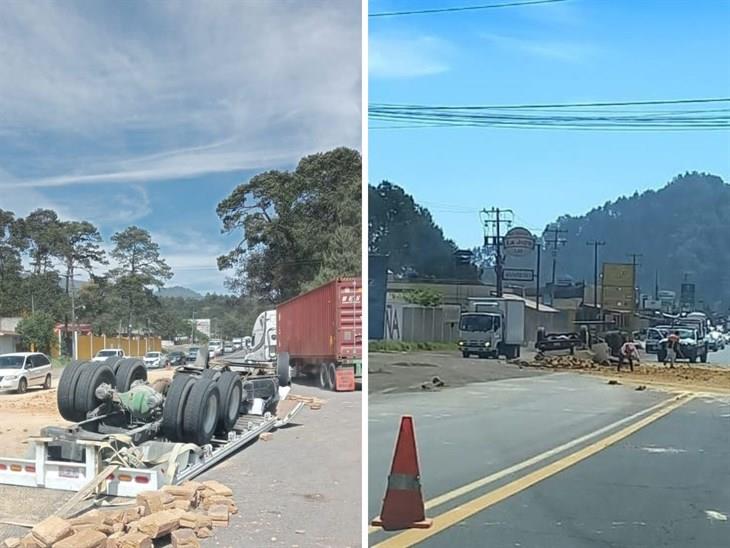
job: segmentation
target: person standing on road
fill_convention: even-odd
[[[670,368],[674,368],[679,349],[679,340],[680,340],[678,331],[673,331],[667,338],[667,350],[664,362],[664,365],[666,365],[668,360],[670,364]]]
[[[618,371],[620,372],[624,360],[628,361],[630,371],[634,371],[633,363],[635,359],[639,363],[639,357],[637,348],[633,340],[633,337],[629,336],[628,340],[621,346],[619,354]]]

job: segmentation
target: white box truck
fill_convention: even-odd
[[[481,358],[492,357],[497,358],[501,356],[510,359],[519,357],[521,347],[524,342],[525,304],[523,300],[504,298],[491,298],[487,299],[470,299],[468,310],[460,315],[459,330],[459,348],[465,358],[475,355]]]

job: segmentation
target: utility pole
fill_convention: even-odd
[[[558,225],[552,225],[543,232],[548,235],[544,236],[547,248],[552,248],[551,254],[552,258],[551,296],[554,301],[554,289],[556,281],[557,253],[559,247],[566,245],[566,239],[561,237],[562,234],[567,234],[567,230],[563,229],[560,229]]]
[[[633,298],[634,306],[637,306],[638,301],[640,298],[640,288],[637,275],[637,267],[641,265],[636,261],[644,256],[643,255],[634,253],[629,253],[626,257],[631,257],[632,261],[632,275],[634,279],[633,288]]]
[[[539,312],[540,310],[540,285],[541,255],[541,251],[543,243],[541,238],[535,237],[535,243],[537,255],[536,276],[536,311]]]
[[[598,250],[600,246],[605,246],[607,242],[595,240],[597,241],[590,241],[585,244],[594,247],[594,306],[597,310],[598,306]]]
[[[502,209],[493,207],[489,210],[484,209],[482,212],[486,217],[483,221],[485,232],[484,242],[485,246],[490,246],[488,233],[490,228],[494,227],[495,236],[492,237],[492,244],[495,248],[495,253],[496,257],[495,264],[496,283],[497,297],[503,297],[503,261],[501,245],[502,245],[501,224],[503,223],[510,227],[514,213],[511,209]],[[508,214],[511,218],[505,218]]]

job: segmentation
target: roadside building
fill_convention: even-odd
[[[21,319],[20,317],[13,317],[9,318],[0,318],[0,354],[16,352],[20,344],[20,336],[16,333],[16,328]]]

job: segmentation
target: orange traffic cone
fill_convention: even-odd
[[[386,530],[394,530],[412,528],[429,528],[432,524],[432,520],[426,519],[423,499],[421,491],[419,467],[412,416],[403,416],[396,445],[390,474],[380,516],[374,519],[371,524],[375,526],[379,526]]]

